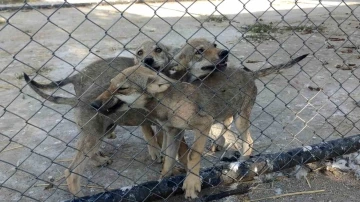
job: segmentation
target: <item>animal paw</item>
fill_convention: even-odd
[[[70,192],[71,193],[77,197],[79,197],[83,196],[83,194],[80,189],[80,184],[79,177],[77,175],[70,173],[71,172],[67,169],[66,168],[65,173],[66,180],[68,187],[68,188]]]
[[[188,198],[194,199],[198,197],[196,193],[201,191],[201,182],[200,177],[196,176],[192,174],[190,174],[190,175],[186,177],[185,181],[184,181],[182,189],[185,191],[185,196],[186,200]]]
[[[148,150],[152,160],[156,161],[157,163],[161,163],[163,162],[161,153],[160,149],[159,149],[149,146]]]

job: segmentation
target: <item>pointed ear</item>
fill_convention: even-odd
[[[147,82],[146,88],[147,92],[148,92],[153,95],[157,93],[160,93],[166,91],[171,85],[172,84],[168,81],[162,78],[160,77],[162,76],[149,76]]]

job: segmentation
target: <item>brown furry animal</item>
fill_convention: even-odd
[[[148,118],[160,124],[166,132],[167,145],[165,161],[161,176],[167,176],[173,167],[183,133],[180,131],[187,130],[193,130],[195,134],[194,143],[187,155],[187,169],[188,174],[184,182],[183,187],[185,191],[185,197],[196,198],[197,194],[196,192],[201,190],[201,180],[199,176],[201,156],[204,150],[205,144],[212,125],[214,121],[222,122],[231,117],[235,117],[235,125],[243,141],[242,152],[244,159],[248,158],[252,151],[252,147],[253,141],[250,135],[250,114],[256,98],[257,90],[255,83],[255,79],[264,74],[277,71],[283,68],[271,68],[254,72],[250,72],[245,70],[234,68],[228,68],[221,72],[215,72],[210,75],[204,81],[196,80],[191,84],[174,80],[169,78],[163,74],[154,72],[144,67],[134,66],[123,71],[111,80],[109,88],[100,95],[91,105],[105,113],[110,113],[114,111],[125,111],[133,108],[137,108],[148,112]],[[306,57],[305,55],[289,62],[286,66],[292,65]],[[203,66],[202,70],[208,70],[211,65],[204,63],[199,64]],[[206,50],[200,51],[202,55],[207,54]],[[209,53],[210,56],[214,54]]]

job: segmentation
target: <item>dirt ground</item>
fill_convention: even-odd
[[[213,41],[215,36],[218,45],[231,50],[230,62],[237,66],[244,65],[253,70],[287,61],[292,56],[311,53],[301,64],[283,72],[262,78],[257,81],[258,95],[251,119],[255,153],[272,153],[360,133],[360,109],[353,103],[360,100],[359,76],[360,72],[356,67],[360,65],[360,9],[358,3],[347,1],[341,4],[337,1],[298,1],[296,6],[292,1],[276,0],[269,9],[270,3],[265,0],[250,1],[244,6],[240,1],[230,0],[225,2],[195,2],[118,5],[108,5],[90,7],[0,12],[0,172],[0,201],[57,201],[72,198],[64,184],[63,171],[69,164],[75,151],[67,145],[74,146],[78,135],[72,110],[68,106],[56,105],[39,98],[24,82],[22,72],[27,73],[39,81],[59,80],[72,74],[100,58],[114,57],[119,55],[132,57],[131,51],[148,37],[169,45],[178,46],[190,38],[203,37]],[[112,189],[157,179],[161,166],[150,159],[142,135],[137,127],[116,127],[117,139],[105,141],[102,147],[105,153],[113,153],[114,163],[104,168],[88,167],[85,173],[91,187],[83,187],[84,192],[89,195],[102,191],[102,187]],[[280,198],[272,201],[358,201],[360,184],[351,173],[335,176],[316,173],[309,176],[311,189],[305,179],[286,178],[259,185],[245,196],[232,196],[220,201],[252,200],[280,194],[311,190],[326,190],[320,193],[299,195]],[[204,155],[204,167],[212,166],[224,153],[207,151]],[[68,96],[72,95],[59,89],[55,95]],[[46,187],[46,181],[55,180],[55,187]],[[202,194],[214,193],[217,189],[210,189]],[[171,200],[184,201],[179,195]],[[191,133],[187,133],[187,141],[191,141]],[[344,64],[349,65],[351,70],[345,70]],[[67,85],[66,90],[72,92],[72,87]],[[184,15],[186,7],[189,14]],[[214,5],[218,5],[216,13]]]

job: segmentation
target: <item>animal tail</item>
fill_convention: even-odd
[[[64,86],[68,84],[74,82],[72,81],[73,77],[72,75],[72,77],[68,77],[65,79],[57,81],[53,81],[47,84],[41,84],[34,81],[31,81],[31,84],[35,87],[39,89],[44,89],[44,90],[48,89],[52,89]],[[24,77],[26,81],[26,77],[29,78],[28,75],[27,76],[24,72]]]
[[[24,74],[24,78],[25,80],[28,84],[38,95],[47,100],[54,103],[59,104],[71,105],[72,106],[76,105],[78,103],[78,99],[76,97],[70,98],[61,97],[47,94],[40,90],[41,89],[48,89],[60,87],[72,82],[71,77],[60,81],[57,81],[47,84],[42,84],[38,83],[35,81],[30,79],[30,78],[25,72]]]
[[[255,71],[256,72],[253,72],[255,77],[257,78],[266,76],[276,72],[278,72],[284,69],[290,68],[291,67],[295,64],[302,60],[309,55],[307,54],[301,56],[291,60],[286,63],[284,63],[267,68]],[[252,71],[247,68],[244,70],[248,71]]]

